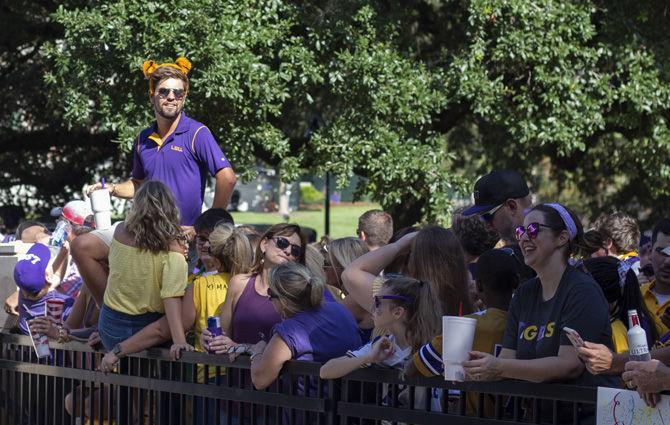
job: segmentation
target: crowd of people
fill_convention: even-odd
[[[156,122],[137,137],[131,180],[105,186],[112,196],[134,199],[125,219],[108,229],[94,229],[87,203],[74,200],[59,211],[59,220],[69,223],[67,241],[61,249],[48,248],[52,237],[43,225],[33,222],[19,223],[14,237],[34,244],[14,269],[18,293],[6,301],[6,310],[18,313],[20,333],[39,332],[61,342],[77,338],[102,345],[106,353],[99,368],[111,373],[123,357],[152,346],[168,346],[174,360],[190,349],[229,357],[250,356],[252,386],[263,390],[276,380],[285,361],[304,360],[322,363],[321,377],[329,380],[372,365],[402,369],[408,375],[440,376],[444,372],[441,316],[465,316],[477,319],[473,348],[463,366],[467,380],[487,381],[514,379],[536,382],[558,382],[589,386],[635,387],[651,406],[670,385],[670,348],[666,347],[670,333],[670,219],[661,219],[645,237],[634,218],[620,212],[602,216],[585,231],[577,212],[559,203],[535,203],[525,179],[514,170],[492,171],[474,184],[474,205],[454,212],[450,228],[434,225],[396,229],[390,214],[376,209],[361,215],[356,233],[344,238],[308,243],[304,230],[297,224],[275,224],[261,233],[251,226],[237,226],[225,208],[236,180],[230,164],[207,128],[183,114],[190,64],[182,58],[171,64],[144,63]],[[653,359],[648,362],[628,362],[627,311],[637,310]],[[53,298],[65,300],[64,323],[56,325],[43,317],[46,301]],[[214,207],[200,214],[207,174],[216,177]],[[565,327],[577,330],[586,343],[576,349],[564,331]],[[209,317],[217,317],[222,332],[214,335],[206,325]],[[207,377],[201,369],[199,379],[214,381],[222,378],[213,371]]]

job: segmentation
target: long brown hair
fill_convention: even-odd
[[[468,292],[468,274],[464,254],[459,240],[452,231],[438,226],[428,226],[419,231],[413,242],[408,265],[408,272],[410,276],[430,283],[433,291],[438,298],[441,305],[442,314],[446,315],[471,314],[474,310]]]
[[[170,251],[170,243],[182,236],[179,213],[174,197],[170,189],[164,184],[158,181],[151,180],[143,183],[135,194],[133,205],[125,220],[125,229],[132,235],[137,248],[155,253],[163,251]]]
[[[408,301],[400,301],[392,300],[393,303],[405,309],[406,327],[406,338],[413,351],[417,351],[420,347],[440,332],[441,324],[440,304],[432,288],[431,284],[425,281],[412,278],[403,277],[387,279],[383,284],[391,296],[394,295],[405,297]]]
[[[300,264],[305,265],[305,255],[307,248],[306,238],[302,232],[300,226],[296,224],[280,223],[272,226],[267,230],[263,234],[260,239],[256,248],[254,262],[250,272],[255,273],[260,273],[263,268],[263,263],[264,253],[260,250],[260,245],[263,240],[269,240],[276,236],[290,237],[291,235],[296,234],[300,237],[301,243],[301,254],[297,261]]]

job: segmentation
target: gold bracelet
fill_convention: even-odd
[[[69,342],[70,338],[69,337],[69,331],[66,329],[61,325],[59,325],[58,328],[58,340],[57,338],[58,343],[62,343]]]

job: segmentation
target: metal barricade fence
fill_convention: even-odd
[[[243,356],[231,363],[227,356],[215,356],[199,353],[185,353],[179,362],[170,361],[167,350],[153,349],[124,358],[114,373],[104,374],[96,370],[103,355],[80,343],[52,344],[52,358],[38,359],[27,336],[0,334],[0,424],[226,424],[230,425],[319,424],[426,424],[505,424],[528,423],[578,424],[594,422],[593,414],[597,392],[595,388],[510,381],[482,383],[450,383],[438,378],[404,378],[395,370],[376,368],[363,369],[338,380],[319,379],[320,364],[294,361],[286,363],[278,380],[266,390],[256,391],[251,384],[249,359]]]

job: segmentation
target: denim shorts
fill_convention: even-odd
[[[163,315],[162,313],[147,313],[139,315],[131,315],[119,312],[112,309],[103,304],[99,315],[98,328],[99,335],[106,350],[111,351],[114,346],[124,341],[140,331],[145,327],[155,321],[160,319]]]

